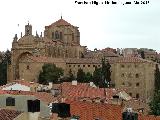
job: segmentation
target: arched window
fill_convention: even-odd
[[[60,40],[62,40],[62,32],[60,32]]]
[[[28,64],[26,69],[29,70],[30,68],[30,66]]]
[[[54,32],[52,32],[52,39],[54,39]]]
[[[59,39],[59,34],[57,30],[55,33],[55,39]]]
[[[72,41],[74,41],[74,33],[72,33]]]

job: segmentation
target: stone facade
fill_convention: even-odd
[[[43,38],[41,33],[40,37],[36,32],[36,36],[32,35],[32,26],[29,24],[25,26],[25,34],[23,37],[21,33],[21,37],[19,40],[16,34],[12,43],[12,58],[11,62],[12,62],[11,66],[9,68],[10,74],[8,75],[8,79],[10,80],[17,79],[21,78],[20,73],[21,72],[20,69],[19,64],[24,57],[29,56],[43,56],[57,58],[79,58],[83,55],[85,50],[85,46],[81,46],[80,43],[80,33],[78,29],[78,27],[72,25],[61,18],[61,19],[48,26],[45,26],[44,35],[44,37]]]
[[[145,60],[140,58],[132,57],[123,57],[116,54],[111,51],[108,52],[104,50],[87,51],[86,46],[80,46],[80,33],[77,27],[72,25],[61,18],[61,19],[48,26],[45,27],[44,34],[44,38],[41,34],[40,37],[36,32],[36,36],[32,35],[32,26],[29,24],[25,26],[25,35],[18,39],[16,34],[12,43],[12,57],[11,64],[8,68],[8,79],[9,81],[17,79],[23,79],[27,81],[32,81],[37,82],[39,73],[45,63],[54,63],[57,67],[61,67],[64,71],[64,75],[67,76],[70,68],[75,76],[76,76],[78,69],[81,68],[86,72],[94,73],[95,67],[101,67],[101,57],[105,56],[108,60],[111,65],[111,79],[116,88],[123,88],[127,89],[130,94],[134,97],[144,99],[142,100],[147,100],[153,95],[154,85],[154,73],[155,65],[153,62]]]

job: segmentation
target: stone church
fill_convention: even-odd
[[[23,37],[21,32],[21,38],[18,39],[17,34],[15,36],[12,43],[12,63],[10,67],[9,68],[9,72],[10,74],[8,76],[9,80],[19,79],[23,77],[19,74],[23,71],[20,71],[20,63],[22,60],[23,59],[30,56],[39,57],[39,56],[55,58],[64,58],[62,59],[69,58],[79,58],[83,55],[85,50],[85,46],[81,46],[80,43],[80,33],[78,29],[78,27],[72,25],[66,21],[61,17],[61,19],[51,24],[52,25],[45,26],[44,35],[43,37],[42,32],[40,36],[36,33],[35,37],[32,33],[32,24],[31,26],[28,22],[28,25],[25,25],[25,33]],[[23,68],[24,73],[25,72],[25,68]],[[34,80],[32,79],[33,80],[28,80],[30,81]]]
[[[92,51],[87,50],[86,46],[80,46],[80,33],[77,27],[72,25],[63,19],[62,18],[57,21],[51,24],[52,25],[45,26],[44,34],[39,35],[36,33],[35,37],[32,33],[32,25],[29,24],[25,26],[25,34],[23,35],[18,39],[17,35],[13,38],[11,53],[12,54],[11,59],[11,64],[8,68],[8,83],[16,79],[19,80],[23,80],[37,82],[39,74],[42,69],[42,66],[46,63],[54,63],[57,67],[61,67],[64,71],[64,75],[67,76],[69,71],[72,70],[73,74],[76,76],[78,69],[82,68],[85,73],[89,72],[93,73],[96,67],[101,67],[101,58],[105,56],[111,65],[111,81],[115,86],[117,88],[123,88],[127,89],[127,91],[131,96],[136,98],[140,98],[146,101],[153,95],[154,89],[154,77],[155,63],[151,61],[140,58],[134,57],[126,57],[120,56],[110,51],[106,51],[106,49],[102,50],[98,50]]]

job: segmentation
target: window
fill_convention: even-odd
[[[124,86],[125,84],[123,81],[122,85]]]
[[[85,67],[85,65],[82,66]]]
[[[60,40],[62,40],[62,32],[60,32]]]
[[[100,67],[100,65],[97,66]]]
[[[6,99],[6,106],[15,106],[15,98],[9,97],[7,98]]]
[[[135,75],[137,79],[138,77],[139,79],[139,74],[138,73]]]
[[[68,66],[71,67],[71,65]]]
[[[95,65],[92,66],[95,67]]]
[[[136,87],[140,86],[139,85],[139,83],[136,83]]]
[[[80,65],[77,66],[80,67]]]
[[[26,69],[28,69],[26,70],[30,69],[30,67],[28,64]]]
[[[52,32],[52,39],[54,39],[54,32]]]
[[[137,93],[136,96],[137,99],[139,99],[139,93]]]
[[[87,66],[90,67],[90,65]]]
[[[59,34],[57,30],[55,33],[55,39],[59,39]]]
[[[129,94],[132,98],[132,93],[130,93]]]
[[[124,65],[121,65],[121,68],[124,68]]]
[[[123,74],[122,72],[121,77],[124,77],[124,73]]]

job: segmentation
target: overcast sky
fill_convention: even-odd
[[[88,46],[89,49],[93,49],[96,48],[101,49],[106,47],[121,48],[150,48],[155,49],[160,52],[160,0],[150,0],[148,4],[143,4],[135,5],[132,0],[128,0],[128,1],[133,3],[129,5],[123,5],[127,0],[118,0],[116,5],[110,4],[101,4],[97,5],[93,4],[79,4],[75,3],[75,0],[4,0],[0,2],[0,48],[0,52],[11,48],[12,41],[15,34],[18,34],[19,38],[22,31],[24,36],[24,27],[29,21],[33,28],[33,33],[35,36],[35,31],[37,30],[39,34],[44,31],[44,27],[60,19],[62,13],[63,20],[64,19],[73,25],[78,26],[80,31],[81,36],[81,45]],[[96,0],[100,3],[104,1],[101,0]],[[86,2],[90,2],[92,0],[86,0]],[[136,1],[142,2],[138,0]],[[76,0],[81,1],[83,0]]]

